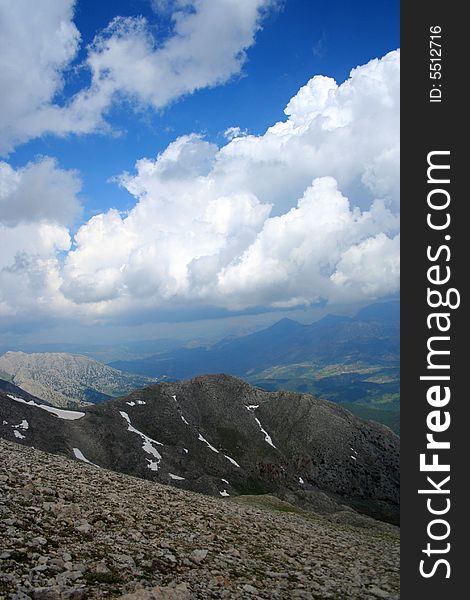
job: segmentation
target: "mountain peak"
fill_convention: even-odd
[[[267,392],[233,376],[223,375],[205,375],[190,380],[153,384],[123,397],[74,411],[29,404],[11,394],[0,393],[0,435],[6,439],[90,462],[103,468],[117,470],[146,479],[216,496],[272,493],[282,498],[290,494],[295,501],[314,510],[338,510],[341,503],[376,517],[393,521],[397,518],[398,496],[399,441],[397,436],[384,426],[360,420],[341,407],[306,394],[291,392]]]
[[[300,323],[292,319],[286,317],[276,322],[267,329],[272,330],[291,330],[293,331],[305,327]]]

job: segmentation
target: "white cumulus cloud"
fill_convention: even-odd
[[[0,83],[2,90],[0,98],[0,153],[8,153],[17,144],[46,133],[61,135],[109,129],[105,114],[112,104],[126,98],[137,106],[159,109],[178,98],[202,88],[221,84],[240,72],[246,59],[246,50],[253,44],[264,13],[276,0],[197,0],[154,3],[170,13],[173,28],[168,38],[156,39],[148,22],[144,17],[117,17],[99,33],[88,47],[83,67],[90,78],[90,84],[66,99],[59,97],[64,85],[64,75],[76,59],[80,44],[80,34],[73,22],[74,0],[42,0],[40,9],[33,10],[29,0],[0,0]]]
[[[78,196],[81,184],[76,172],[61,170],[53,159],[44,157],[19,169],[12,168],[8,163],[0,162],[0,316],[31,313],[36,314],[60,312],[69,303],[60,292],[61,278],[61,265],[60,256],[71,248],[71,238],[69,227],[80,212]]]
[[[65,225],[70,225],[80,212],[80,206],[77,195],[81,187],[81,182],[77,174],[72,171],[65,171],[59,168],[55,160],[49,157],[44,157],[15,170],[7,162],[0,162],[0,223],[11,227],[21,222],[51,221]]]
[[[231,126],[226,129],[223,134],[225,138],[226,139],[230,141],[236,138],[245,136],[248,134],[247,130],[242,130],[240,127],[236,126]]]
[[[62,90],[64,84],[63,72],[77,53],[80,42],[80,35],[72,20],[74,0],[41,0],[40,6],[33,6],[30,0],[0,0],[0,85],[2,91],[0,95],[0,154],[9,151],[16,144],[40,134],[50,126],[41,121],[41,115],[45,107],[49,106],[56,94]]]
[[[272,126],[263,135],[236,137],[220,148],[195,134],[179,137],[155,158],[139,159],[134,173],[123,173],[118,181],[135,199],[135,206],[125,215],[113,209],[95,216],[80,227],[70,248],[63,220],[38,214],[36,224],[42,227],[46,218],[49,228],[49,245],[37,255],[33,270],[26,265],[34,250],[17,248],[6,265],[9,289],[14,291],[16,275],[23,295],[29,290],[31,304],[41,299],[41,306],[73,316],[104,319],[122,315],[145,314],[153,310],[207,306],[238,310],[256,307],[296,307],[320,302],[367,302],[399,290],[399,187],[399,51],[395,51],[352,70],[350,78],[341,85],[324,76],[313,77],[291,100],[285,110],[286,119]],[[3,184],[10,195],[14,186],[14,174]],[[13,310],[11,297],[3,298],[3,310]],[[40,284],[27,280],[26,273],[35,272]]]
[[[384,270],[381,280],[374,278],[378,269],[368,270],[369,262],[381,261],[380,249],[374,242],[376,234],[390,240],[383,232],[395,231],[398,225],[397,221],[381,201],[375,201],[368,211],[353,209],[348,200],[338,191],[336,181],[330,177],[316,178],[296,206],[283,215],[267,219],[256,239],[236,261],[223,269],[218,275],[217,290],[233,308],[241,308],[252,305],[270,305],[278,307],[308,305],[323,299],[334,301],[343,296],[346,301],[376,297],[397,289],[398,279],[395,273],[382,263],[379,268]],[[362,284],[361,295],[354,288],[355,298],[342,284],[347,282],[356,285]],[[340,271],[344,279],[339,278],[338,268],[347,270],[349,278]],[[355,255],[356,244],[360,244]]]

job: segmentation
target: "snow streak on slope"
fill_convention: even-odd
[[[219,454],[219,450],[218,450],[213,446],[199,433],[198,435],[198,439],[203,442],[214,452]],[[223,456],[228,460],[235,466],[239,468],[240,468],[240,466],[234,459],[229,456],[224,454]]]
[[[147,453],[153,456],[157,460],[147,459],[148,463],[148,468],[155,471],[158,471],[159,465],[162,459],[161,455],[158,451],[152,444],[163,446],[163,444],[159,442],[154,440],[134,427],[131,423],[130,419],[127,413],[123,411],[120,411],[120,415],[127,421],[128,425],[128,431],[135,433],[141,437],[143,441],[142,449]]]
[[[213,452],[218,453],[220,452],[213,446],[199,433],[198,437],[198,441],[199,440],[205,443]]]
[[[198,440],[204,443],[214,452],[219,454],[219,450],[218,450],[211,444],[196,430],[196,432],[198,435]],[[232,463],[236,467],[240,468],[240,465],[233,459],[229,456],[224,454],[224,457]],[[186,425],[190,426],[190,424],[184,416],[181,411],[179,404],[178,407],[179,413],[182,420]],[[172,399],[178,404],[176,395],[172,395]],[[184,448],[184,452],[188,453],[188,449]]]
[[[74,455],[77,459],[94,466],[99,468],[99,466],[87,459],[83,454],[80,449],[74,447],[73,450]]]
[[[265,437],[265,441],[274,448],[276,448],[276,446],[274,445],[271,437],[261,424],[261,423],[257,417],[254,417],[256,422],[257,423],[259,427],[261,432],[263,433]],[[252,411],[256,410],[259,406],[260,405],[247,405],[246,407],[248,411]]]
[[[256,421],[261,431],[264,435],[265,437],[265,441],[274,448],[276,448],[277,447],[273,444],[271,436],[267,433],[267,432],[262,426],[258,418],[255,417],[255,421]]]
[[[8,394],[8,397],[13,400],[27,405],[36,407],[44,410],[51,413],[60,418],[66,420],[74,420],[79,419],[85,416],[84,412],[60,409],[50,406],[46,405],[38,404],[33,401],[27,401],[21,398]]]
[[[240,466],[234,459],[227,455],[224,455],[226,459],[230,461],[233,465],[239,468],[241,468]]]

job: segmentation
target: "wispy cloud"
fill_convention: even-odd
[[[320,59],[325,57],[328,51],[327,42],[327,36],[325,31],[323,31],[322,34],[312,47],[312,52],[315,57]]]

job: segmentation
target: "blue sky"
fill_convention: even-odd
[[[39,153],[57,157],[61,166],[67,169],[78,169],[82,175],[85,217],[103,209],[114,207],[125,210],[133,205],[133,198],[109,180],[125,170],[132,171],[136,159],[157,154],[178,136],[192,132],[202,132],[209,140],[223,144],[223,133],[229,126],[237,126],[259,135],[272,124],[283,118],[283,109],[291,97],[315,74],[329,75],[342,83],[352,68],[399,47],[399,2],[386,0],[377,3],[369,0],[316,2],[311,0],[287,0],[267,17],[240,75],[223,85],[198,91],[157,112],[148,110],[139,116],[120,107],[113,111],[111,121],[126,132],[120,137],[98,135],[72,136],[62,139],[49,135],[19,146],[9,159],[13,165],[20,166]],[[168,25],[167,19],[156,17],[148,0],[122,0],[98,3],[91,0],[79,0],[76,7],[75,22],[85,45],[116,16],[145,15],[158,31],[163,33]],[[69,74],[69,90],[77,89],[88,79],[87,74]],[[76,62],[83,57],[83,49]]]
[[[0,328],[35,328],[56,323],[103,328],[117,323],[154,322],[190,312],[216,316],[241,313],[272,314],[277,310],[304,311],[310,307],[353,307],[397,293],[397,135],[396,56],[387,54],[399,48],[399,2],[287,0],[281,4],[267,0],[243,0],[233,16],[243,24],[234,36],[223,12],[214,17],[206,0],[122,0],[107,2],[50,0],[39,24],[29,14],[24,0],[13,6],[0,0],[6,41],[12,54],[18,44],[18,74],[5,61],[6,116],[2,126],[5,198],[4,223],[8,245],[0,285],[26,293],[29,285],[44,288],[33,302],[13,306],[14,293],[0,295]],[[223,36],[211,49],[212,57],[195,58],[192,69],[201,69],[201,79],[191,94],[191,83],[183,82],[182,92],[164,92],[182,81],[177,66],[192,60],[185,45],[163,75],[159,74],[158,49],[175,35],[175,14],[184,24],[204,9],[208,18],[190,26],[194,38],[206,26],[208,48],[219,27],[228,29],[226,49]],[[349,222],[317,245],[324,248],[336,235],[328,260],[301,238],[271,255],[259,251],[278,227],[277,218],[306,220],[298,201],[304,195],[313,215],[322,213],[322,201],[332,212],[326,222]],[[127,77],[133,78],[131,62],[124,74],[106,45],[109,41],[145,49],[144,64],[158,75],[164,99],[146,88],[145,77],[128,85]],[[155,244],[149,228],[141,245],[133,245],[118,266],[114,258],[123,245],[140,233],[143,224],[154,218],[159,232]],[[341,85],[352,69],[389,55],[344,86],[335,88],[324,78],[297,95],[315,74],[334,78]],[[178,225],[189,234],[178,242],[171,227],[171,211],[180,216],[194,189],[197,199],[191,207],[195,214]],[[389,270],[375,286],[364,279],[376,250],[378,263],[386,258]],[[364,122],[364,139],[369,140],[367,110],[384,131],[368,149],[356,129]],[[264,135],[268,128],[287,119],[290,127],[286,144],[277,136]],[[22,67],[39,73],[36,88],[23,85]],[[38,249],[17,240],[36,233],[45,243]],[[206,200],[218,216],[201,229]],[[91,89],[87,112],[80,112],[73,103]],[[273,264],[273,284],[261,275],[265,264]],[[295,291],[295,283],[312,276],[312,287]],[[296,151],[314,158],[297,169]],[[240,128],[234,143],[223,134],[230,126]],[[131,18],[104,32],[115,17]],[[90,87],[92,72],[101,76],[98,86]],[[328,155],[345,158],[329,168]],[[100,96],[110,79],[113,87],[109,96]],[[177,263],[163,254],[179,254],[183,254]],[[103,45],[88,49],[97,35]],[[288,294],[282,273],[293,283]],[[184,247],[191,235],[195,240],[193,249]],[[121,212],[120,220],[107,211],[114,208]],[[24,38],[32,40],[30,51],[24,49]],[[53,39],[39,39],[49,28]],[[95,266],[109,252],[109,263]],[[116,231],[116,251],[109,244]],[[270,190],[269,179],[281,178]],[[294,96],[289,114],[283,111]],[[355,163],[350,157],[360,147]],[[155,276],[156,284],[143,285]],[[303,260],[293,258],[305,250]],[[45,155],[54,161],[43,164]],[[213,57],[221,53],[220,65]]]

